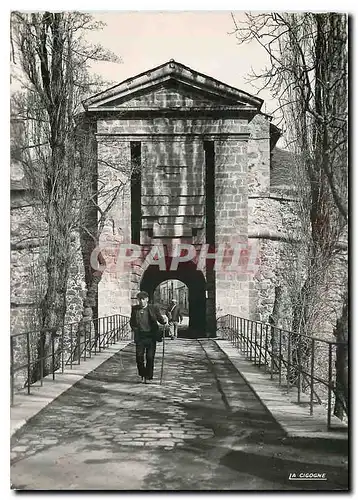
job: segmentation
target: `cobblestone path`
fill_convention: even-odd
[[[344,454],[338,451],[317,448],[314,452],[299,442],[289,442],[222,351],[210,340],[198,341],[180,339],[166,342],[166,348],[163,385],[159,384],[162,345],[158,344],[154,384],[143,385],[136,374],[134,344],[130,345],[92,372],[43,410],[13,437],[11,453],[11,487],[19,489],[82,490],[222,490],[346,489],[347,485],[347,470]],[[298,484],[288,480],[289,472],[326,472],[329,481],[320,483],[309,481]]]

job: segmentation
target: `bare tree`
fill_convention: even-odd
[[[13,12],[11,16],[12,61],[20,67],[22,92],[15,97],[18,116],[26,122],[24,142],[22,146],[24,170],[42,206],[47,228],[47,255],[46,262],[47,282],[46,291],[41,304],[41,327],[44,333],[39,344],[39,353],[46,353],[46,330],[55,333],[64,322],[66,311],[66,292],[72,255],[71,236],[78,223],[78,214],[82,197],[78,156],[76,149],[76,126],[75,117],[80,109],[81,100],[98,87],[98,78],[92,79],[89,75],[89,63],[94,60],[118,60],[115,56],[101,47],[86,44],[83,33],[101,28],[101,23],[94,22],[92,16],[76,12],[51,12],[31,13]]]
[[[259,89],[269,88],[279,104],[276,113],[286,128],[285,133],[288,148],[295,154],[293,168],[298,197],[297,212],[299,223],[296,235],[302,244],[296,246],[296,274],[293,267],[287,277],[296,285],[290,288],[296,296],[291,296],[293,308],[293,331],[309,334],[319,325],[317,311],[323,308],[333,262],[342,247],[341,240],[347,237],[348,208],[347,101],[347,16],[339,13],[280,13],[246,14],[245,20],[239,23],[233,18],[236,36],[240,43],[256,41],[266,52],[270,64],[260,73],[251,74],[251,81],[259,83]],[[348,355],[345,349],[337,350],[337,395],[335,412],[341,416],[342,403],[347,407],[347,385]],[[337,341],[347,340],[347,307],[348,295],[347,289],[342,298],[342,310],[335,329]],[[309,352],[308,346],[296,346],[308,356]]]

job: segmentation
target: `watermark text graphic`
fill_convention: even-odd
[[[259,267],[259,245],[254,243],[237,243],[230,245],[226,243],[220,244],[215,247],[208,244],[196,245],[182,243],[175,245],[165,245],[161,244],[148,246],[134,244],[105,242],[96,247],[92,252],[90,258],[90,263],[93,270],[101,272],[114,273],[122,272],[134,265],[157,266],[159,271],[177,271],[179,266],[191,262],[193,269],[201,271],[209,268],[219,272],[230,273],[235,273],[255,275]]]

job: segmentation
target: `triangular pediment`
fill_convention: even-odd
[[[259,111],[263,101],[260,99],[205,75],[196,72],[177,62],[169,61],[168,63],[136,76],[121,83],[84,101],[85,109],[89,111],[111,110],[120,108],[137,110],[144,109],[151,109],[196,108],[210,109],[218,107],[237,107]]]

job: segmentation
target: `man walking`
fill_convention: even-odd
[[[169,323],[169,331],[171,339],[177,338],[178,334],[178,325],[179,321],[182,322],[183,318],[180,308],[175,299],[172,299],[170,304],[167,310],[166,311],[166,316],[168,317]]]
[[[136,346],[136,360],[138,373],[142,381],[147,383],[153,379],[154,361],[156,349],[156,342],[161,340],[159,338],[160,335],[158,323],[163,324],[167,324],[167,319],[162,316],[158,307],[149,303],[149,296],[146,291],[142,291],[137,294],[139,305],[133,306],[130,321],[130,325],[134,333],[134,339]]]

